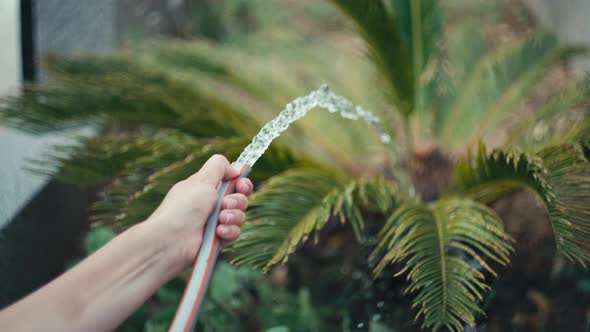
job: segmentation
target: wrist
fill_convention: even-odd
[[[198,234],[194,235],[192,239],[186,240],[187,236],[186,232],[176,231],[168,227],[161,227],[166,226],[156,220],[149,219],[134,226],[137,230],[136,231],[146,247],[154,249],[154,254],[160,257],[161,262],[166,270],[170,272],[169,278],[174,277],[193,262],[195,254],[200,246],[202,235]]]

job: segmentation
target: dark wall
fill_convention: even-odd
[[[0,309],[28,294],[51,280],[63,272],[67,262],[81,254],[83,236],[88,228],[88,213],[90,204],[95,200],[95,190],[90,189],[84,190],[66,184],[51,182],[4,228],[0,232]]]

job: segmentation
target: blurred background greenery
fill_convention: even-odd
[[[299,175],[286,170],[303,167],[315,168],[338,186],[361,177],[348,194],[362,202],[362,194],[387,200],[377,208],[358,205],[367,223],[360,235],[330,218],[315,221],[310,230],[323,227],[316,247],[305,241],[310,231],[292,239],[300,252],[265,274],[247,267],[235,267],[227,261],[252,259],[257,266],[285,260],[288,254],[274,256],[282,240],[290,240],[289,234],[268,232],[263,226],[246,228],[245,241],[235,246],[218,265],[197,329],[201,331],[417,331],[411,297],[404,296],[404,278],[390,278],[400,265],[388,266],[378,278],[371,276],[376,262],[367,260],[377,243],[378,222],[406,197],[415,195],[423,206],[448,194],[472,194],[474,200],[490,205],[505,223],[506,232],[516,240],[510,270],[497,263],[498,279],[486,277],[493,287],[477,303],[486,313],[470,312],[480,331],[509,331],[583,330],[589,323],[586,310],[590,309],[590,275],[558,253],[545,207],[550,208],[544,186],[533,194],[510,186],[498,191],[476,192],[468,180],[479,181],[479,171],[486,166],[502,168],[496,176],[518,177],[509,171],[525,164],[526,171],[552,161],[544,148],[564,144],[578,152],[575,156],[587,163],[590,124],[585,107],[588,85],[577,81],[566,60],[586,52],[581,46],[563,44],[540,26],[522,3],[510,1],[422,1],[439,5],[445,24],[433,19],[425,24],[432,36],[423,60],[408,62],[391,37],[364,32],[369,48],[351,19],[345,15],[347,1],[338,1],[343,11],[329,1],[190,0],[188,20],[177,28],[175,38],[146,38],[141,28],[124,35],[124,48],[112,55],[48,56],[43,63],[51,75],[48,83],[26,86],[23,95],[2,100],[3,123],[34,133],[91,125],[100,135],[79,138],[79,144],[57,148],[33,163],[35,170],[81,186],[101,186],[100,195],[93,207],[93,225],[86,238],[85,254],[90,254],[127,226],[147,217],[173,183],[191,174],[211,153],[222,153],[234,160],[262,124],[274,117],[289,101],[327,82],[334,91],[382,117],[395,140],[394,148],[380,144],[376,133],[362,123],[347,121],[323,112],[312,112],[289,129],[264,156],[250,176],[263,188],[254,199],[253,219],[284,218],[298,226],[297,214],[315,207],[314,201],[295,209],[283,209],[270,216],[259,211],[272,203],[273,185]],[[184,274],[165,285],[121,327],[121,331],[166,331],[184,289]],[[567,198],[580,198],[577,230],[583,241],[587,235],[588,168],[586,164],[572,176],[578,181],[575,194],[564,189]],[[580,243],[556,233],[558,247],[570,258],[586,263],[585,245],[561,246],[562,240]],[[294,189],[287,198],[296,199],[298,194],[323,200],[330,188],[310,187],[309,191]],[[463,322],[447,325],[421,317],[418,323],[458,330],[475,331]],[[519,147],[529,154],[515,150],[487,154],[482,142],[490,149]],[[538,173],[522,175],[527,186],[536,188]],[[255,257],[265,239],[272,250]],[[386,9],[403,7],[404,1],[393,1]],[[393,55],[384,62],[378,54]]]

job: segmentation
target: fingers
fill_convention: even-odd
[[[245,214],[242,210],[234,209],[230,209],[228,210],[222,210],[219,215],[218,220],[221,225],[232,225],[241,226],[245,221]]]
[[[212,185],[216,185],[223,180],[225,181],[234,178],[239,175],[239,170],[235,167],[230,165],[229,161],[225,157],[221,155],[213,155],[201,168],[200,170],[189,178],[189,181],[198,181]]]
[[[236,189],[237,193],[226,196],[222,202],[222,210],[219,215],[218,219],[219,223],[216,232],[222,241],[223,246],[229,242],[237,240],[240,234],[240,226],[244,224],[245,220],[245,214],[243,211],[247,209],[248,205],[247,195],[251,194],[253,186],[251,181],[246,178],[241,178],[236,185]]]
[[[240,193],[236,193],[227,196],[223,199],[222,204],[222,209],[238,209],[243,211],[247,209],[248,205],[248,201],[245,195]]]
[[[237,181],[236,188],[235,187],[236,192],[242,194],[246,196],[248,196],[252,193],[253,189],[253,185],[251,181],[247,178],[242,178]]]
[[[217,235],[222,241],[223,246],[229,242],[234,241],[238,239],[240,234],[240,226],[244,224],[245,220],[245,214],[242,210],[236,209],[227,209],[221,211],[218,218],[219,224],[216,230]],[[241,195],[245,200],[245,196]]]
[[[216,230],[217,236],[219,236],[222,241],[225,242],[229,242],[237,240],[240,234],[240,230],[239,226],[233,225],[219,225]]]

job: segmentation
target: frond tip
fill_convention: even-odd
[[[386,222],[379,235],[378,244],[370,259],[378,262],[374,272],[378,276],[388,264],[404,263],[410,285],[406,292],[417,292],[413,306],[419,308],[416,318],[424,318],[423,327],[436,329],[445,328],[452,331],[463,331],[464,324],[475,325],[475,314],[481,312],[477,302],[483,300],[483,292],[490,288],[484,282],[485,276],[481,271],[481,267],[494,275],[496,274],[486,262],[493,261],[502,265],[508,264],[508,257],[512,250],[509,236],[504,232],[502,223],[493,211],[483,205],[469,200],[452,198],[439,200],[434,206],[428,206],[418,203],[408,203],[399,207]]]

